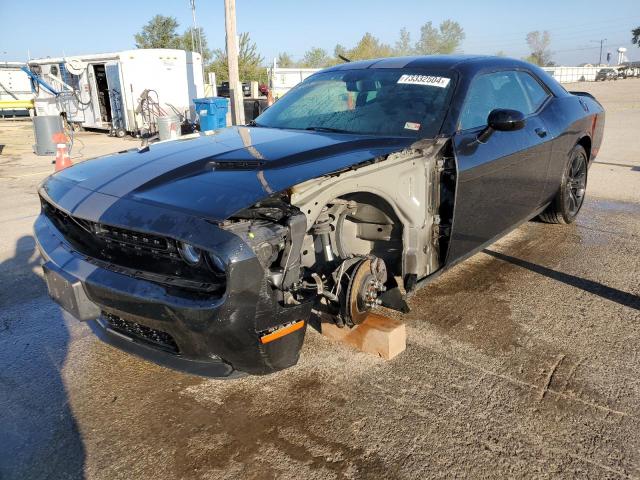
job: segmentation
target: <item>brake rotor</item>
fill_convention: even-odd
[[[385,290],[384,284],[386,283],[387,277],[386,267],[383,260],[376,257],[368,257],[357,263],[353,266],[351,270],[344,300],[341,308],[342,312],[342,316],[346,324],[350,326],[358,325],[364,321],[370,310],[379,304],[378,295]]]

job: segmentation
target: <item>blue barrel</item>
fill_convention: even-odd
[[[226,127],[226,118],[229,106],[229,99],[222,97],[208,97],[193,99],[195,106],[196,112],[200,119],[200,130],[205,131],[218,129]]]

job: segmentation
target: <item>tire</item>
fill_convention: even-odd
[[[118,128],[115,133],[115,136],[118,138],[123,138],[126,136],[126,132],[124,129],[120,128]]]
[[[575,220],[583,205],[586,192],[588,171],[588,163],[586,151],[581,145],[576,145],[571,151],[561,179],[560,187],[556,195],[548,207],[539,216],[540,220],[547,223],[560,224],[570,224]]]

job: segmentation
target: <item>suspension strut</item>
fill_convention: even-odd
[[[331,262],[334,260],[334,256],[331,244],[330,236],[331,228],[331,222],[333,221],[333,217],[329,213],[327,207],[324,207],[315,222],[313,227],[313,231],[320,239],[322,245],[323,255],[326,262]]]

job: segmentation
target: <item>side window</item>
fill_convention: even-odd
[[[530,100],[532,111],[522,113],[529,114],[535,112],[545,102],[549,95],[545,89],[529,74],[524,72],[518,72],[519,77]]]
[[[461,116],[459,128],[463,130],[479,127],[486,125],[488,115],[493,110],[499,108],[511,109],[521,111],[526,115],[534,111],[530,99],[524,90],[521,82],[518,77],[519,73],[514,71],[503,71],[478,76],[469,88]]]

